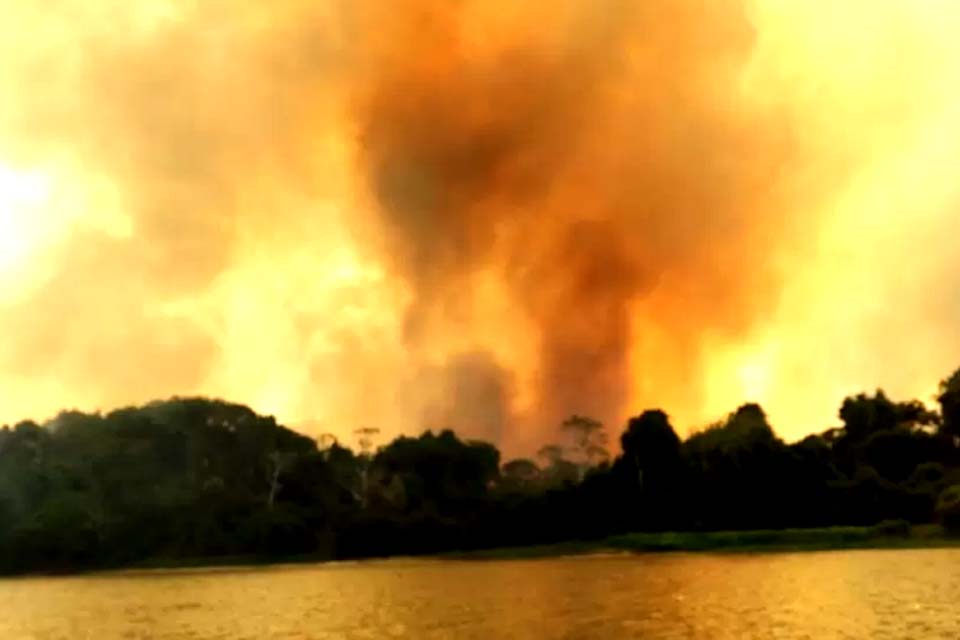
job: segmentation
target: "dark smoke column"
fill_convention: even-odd
[[[428,341],[443,319],[483,313],[482,300],[473,299],[472,280],[477,273],[496,273],[505,285],[519,319],[534,326],[538,343],[537,407],[524,421],[550,433],[570,413],[586,414],[611,424],[624,418],[630,385],[630,351],[637,312],[671,331],[678,355],[696,359],[702,331],[735,332],[747,327],[755,304],[745,304],[767,276],[757,265],[754,236],[767,239],[778,222],[756,219],[783,155],[781,131],[736,112],[736,80],[752,44],[752,34],[738,3],[590,1],[564,0],[547,13],[538,2],[518,12],[508,39],[474,38],[475,4],[408,0],[377,16],[375,36],[362,40],[368,71],[355,90],[354,115],[359,133],[360,161],[379,205],[380,224],[393,267],[411,284],[415,297],[408,314],[407,337],[413,346]],[[484,378],[485,388],[507,388]],[[460,390],[464,398],[484,395]],[[663,384],[696,384],[674,380]]]

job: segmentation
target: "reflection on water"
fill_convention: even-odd
[[[606,556],[497,562],[397,561],[258,569],[155,572],[62,578],[0,580],[0,639],[191,639],[462,638],[532,638],[795,639],[960,639],[960,550],[941,550],[828,552],[799,554]]]

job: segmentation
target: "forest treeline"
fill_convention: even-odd
[[[632,531],[760,529],[874,524],[886,520],[943,523],[948,531],[960,531],[960,369],[941,383],[936,412],[917,401],[893,401],[881,391],[845,398],[839,411],[840,426],[789,445],[776,436],[760,406],[747,403],[714,425],[681,440],[663,410],[648,410],[627,421],[614,457],[603,425],[587,417],[573,416],[557,428],[558,444],[545,446],[536,459],[504,460],[491,443],[461,440],[451,431],[399,438],[378,447],[376,429],[359,429],[356,453],[328,436],[314,441],[242,406],[204,399],[177,399],[101,414],[65,412],[44,425],[26,422],[0,430],[0,569],[7,572],[68,570],[212,558],[309,556],[319,558],[349,558],[448,551],[594,539]]]

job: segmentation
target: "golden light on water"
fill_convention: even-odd
[[[700,426],[747,400],[762,402],[779,432],[790,440],[832,425],[842,395],[877,386],[928,401],[938,379],[960,364],[960,269],[955,248],[960,232],[960,44],[960,5],[945,1],[655,2],[641,10],[623,1],[534,3],[404,1],[388,11],[377,2],[180,3],[60,0],[52,5],[0,0],[0,377],[0,421],[47,417],[64,406],[95,410],[177,394],[209,394],[245,402],[294,426],[346,435],[361,424],[378,424],[387,434],[450,425],[518,451],[532,448],[560,411],[599,412],[608,422],[650,406],[664,406],[682,429]]]

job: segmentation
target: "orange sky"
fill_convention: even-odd
[[[880,386],[895,396],[930,398],[938,381],[960,364],[960,182],[954,176],[960,161],[960,8],[953,0],[657,1],[639,6],[626,0],[531,2],[408,0],[393,3],[59,0],[51,4],[0,0],[0,333],[0,422],[49,417],[61,408],[102,409],[178,394],[206,394],[241,401],[308,432],[346,435],[359,425],[379,425],[387,434],[450,425],[521,452],[544,440],[562,414],[585,411],[612,423],[644,408],[662,405],[682,431],[701,426],[748,400],[762,402],[778,432],[789,440],[831,426],[843,395]]]

